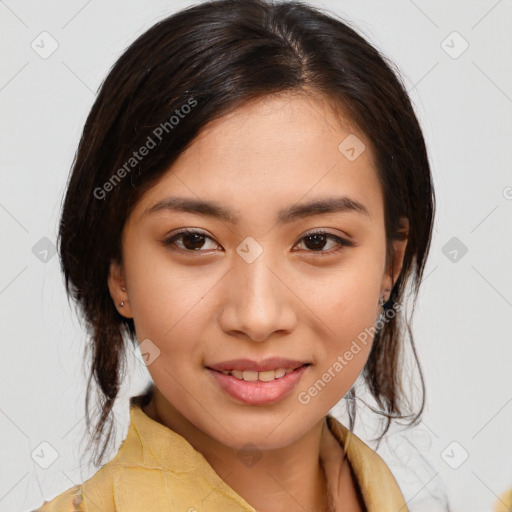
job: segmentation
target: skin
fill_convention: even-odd
[[[341,452],[327,461],[325,453],[338,453],[339,444],[325,426],[324,416],[344,397],[362,371],[371,348],[371,341],[307,404],[300,403],[296,395],[309,389],[365,329],[373,326],[380,309],[378,302],[381,296],[387,297],[400,271],[407,240],[393,242],[396,257],[394,269],[386,260],[383,198],[368,140],[345,118],[336,117],[325,99],[295,94],[270,95],[247,103],[207,125],[159,182],[144,195],[125,223],[122,239],[123,262],[111,264],[108,286],[119,313],[134,320],[139,341],[150,339],[161,353],[148,367],[156,389],[145,413],[186,438],[207,460],[228,485],[259,511],[320,510],[326,506],[323,494],[327,484],[335,494],[339,510],[362,510],[355,493],[355,483],[348,464],[341,463]],[[272,355],[312,362],[294,390],[282,399],[269,405],[247,405],[225,394],[204,366],[236,358],[264,359]],[[323,198],[344,195],[363,203],[370,215],[349,211],[312,215],[287,224],[275,223],[279,209]],[[210,200],[233,210],[240,218],[237,224],[194,213],[163,210],[150,214],[143,212],[168,196]],[[367,146],[358,158],[351,162],[337,147],[352,132]],[[248,235],[256,240],[264,252],[250,264],[235,251]],[[334,239],[326,238],[323,244],[304,237],[316,228],[355,242],[353,247],[341,247]],[[254,466],[246,467],[236,453],[249,442],[263,455]],[[162,242],[183,228],[196,228],[208,236],[198,241],[186,235],[174,240],[174,245],[166,246]],[[326,464],[327,482],[323,476],[320,461]]]

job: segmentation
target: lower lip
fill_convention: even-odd
[[[268,382],[239,380],[231,375],[226,375],[220,372],[207,368],[219,384],[222,389],[230,396],[247,404],[256,405],[261,405],[273,403],[280,400],[293,390],[308,367],[309,366],[302,366],[280,378]]]

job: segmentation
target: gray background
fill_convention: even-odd
[[[511,149],[512,143],[511,1],[399,1],[334,1],[312,2],[346,17],[399,67],[424,129],[432,164],[438,204],[432,249],[414,318],[414,335],[425,372],[428,400],[423,422],[415,429],[402,432],[395,429],[379,450],[397,477],[412,511],[443,510],[439,500],[448,497],[452,511],[491,511],[499,494],[512,484],[512,388],[510,379],[512,355],[512,190]],[[54,247],[61,199],[81,130],[102,79],[128,44],[160,18],[191,3],[187,1],[26,1],[0,0],[0,106],[1,110],[0,141],[0,222],[1,230],[0,309],[2,332],[2,355],[0,359],[0,511],[28,510],[92,475],[97,470],[81,461],[83,443],[85,375],[82,365],[85,332],[67,302]],[[116,446],[123,440],[128,423],[128,397],[140,391],[149,376],[138,354],[134,352],[116,411],[119,419]],[[355,431],[370,444],[371,429],[359,426]],[[53,44],[59,46],[48,56]]]

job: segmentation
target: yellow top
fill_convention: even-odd
[[[257,512],[254,508],[222,480],[202,454],[194,448],[185,438],[149,417],[142,409],[143,395],[130,398],[130,424],[127,435],[115,457],[98,470],[94,475],[83,483],[75,486],[43,504],[36,512],[142,512],[146,511],[215,512]],[[327,425],[346,453],[368,512],[407,512],[407,507],[399,487],[389,468],[379,455],[328,413],[326,417]]]
[[[505,492],[499,496],[498,500],[495,505],[494,512],[512,512],[512,487]]]

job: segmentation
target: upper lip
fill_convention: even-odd
[[[278,368],[291,369],[295,369],[306,364],[311,364],[307,361],[293,360],[281,357],[271,357],[258,362],[250,359],[236,359],[209,365],[206,367],[218,371],[228,371],[232,370],[249,371],[255,371],[260,372],[278,369]]]

